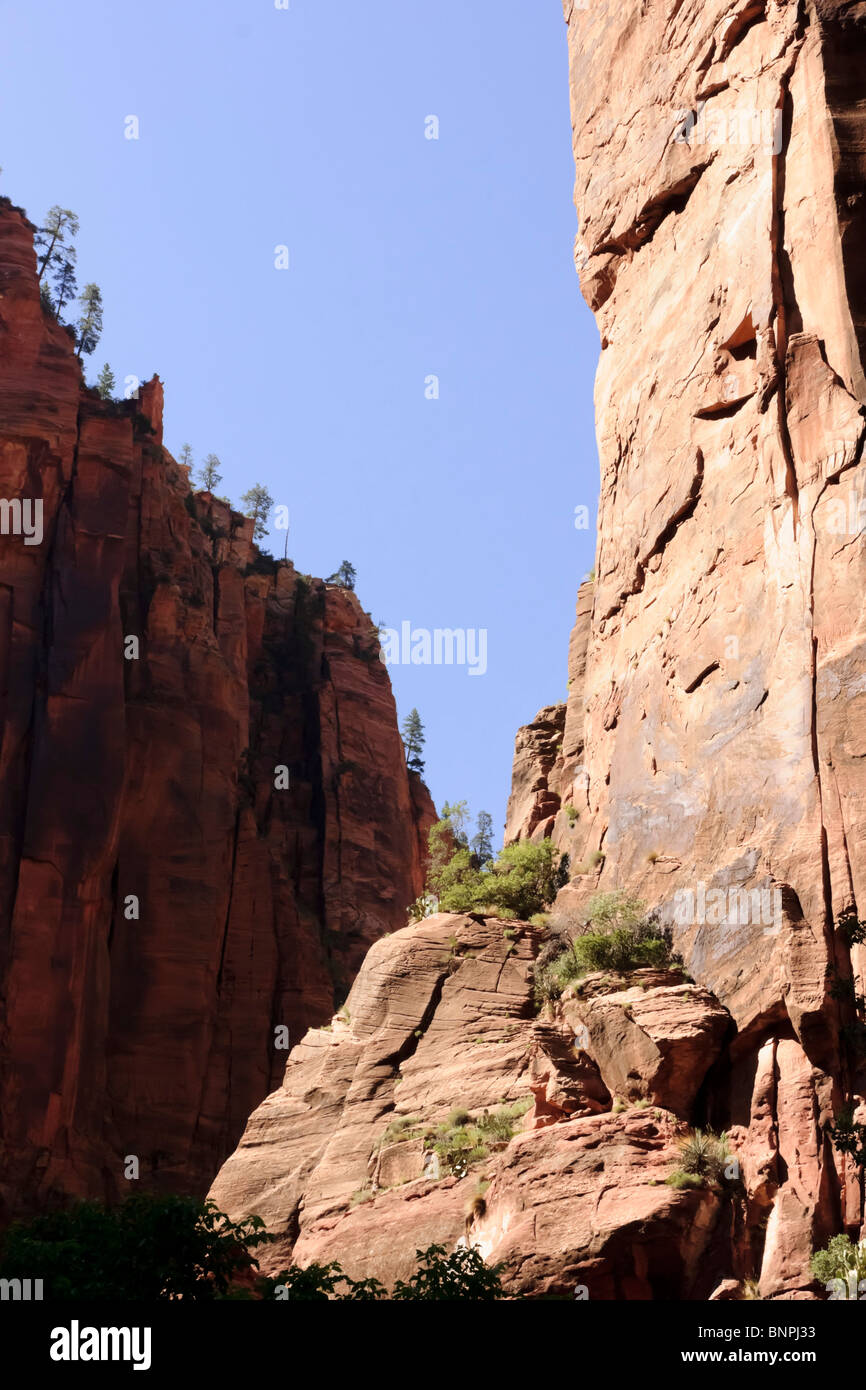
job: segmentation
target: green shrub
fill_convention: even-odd
[[[506,846],[495,860],[478,867],[471,850],[459,847],[443,867],[431,871],[429,891],[436,895],[441,911],[462,912],[490,908],[504,916],[526,921],[549,905],[567,880],[567,856],[561,856],[549,838],[539,843],[525,841]]]
[[[528,1098],[493,1110],[489,1110],[474,1119],[462,1108],[453,1110],[446,1121],[425,1134],[425,1141],[439,1157],[441,1173],[463,1177],[471,1166],[487,1157],[491,1149],[504,1146],[513,1136],[519,1120],[533,1105],[532,1098]]]
[[[488,1266],[477,1248],[460,1247],[448,1256],[443,1246],[432,1245],[424,1251],[416,1251],[418,1269],[408,1282],[398,1281],[392,1293],[392,1299],[405,1301],[432,1300],[450,1300],[493,1301],[503,1297],[500,1275],[502,1265]]]
[[[718,1135],[698,1129],[686,1136],[679,1144],[680,1160],[679,1171],[684,1177],[697,1179],[699,1182],[679,1184],[695,1186],[702,1184],[721,1181],[731,1160],[728,1150],[728,1139],[725,1133]]]
[[[542,950],[535,964],[536,1001],[541,1002],[557,998],[569,984],[596,970],[626,973],[641,968],[666,968],[671,962],[669,933],[661,928],[655,919],[646,915],[643,902],[618,891],[596,894],[587,905],[589,929],[577,935],[573,934],[578,928],[564,915],[555,914],[551,919],[552,940],[557,946]]]
[[[866,1279],[866,1240],[855,1245],[847,1235],[838,1235],[830,1239],[826,1248],[813,1254],[811,1260],[811,1270],[814,1276],[827,1287],[835,1300],[858,1299],[858,1287],[860,1280]]]
[[[705,1178],[697,1174],[691,1173],[679,1169],[676,1170],[665,1180],[667,1184],[677,1189],[698,1188],[703,1188],[706,1182]]]
[[[10,1226],[3,1239],[0,1278],[43,1278],[47,1297],[54,1301],[79,1300],[144,1301],[181,1298],[185,1301],[209,1301],[227,1294],[234,1276],[258,1266],[251,1250],[272,1240],[259,1217],[249,1217],[235,1224],[210,1201],[203,1203],[188,1197],[138,1194],[111,1208],[96,1202],[86,1202]]]

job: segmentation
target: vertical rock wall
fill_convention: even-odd
[[[287,1054],[275,1048],[275,1027],[286,1025],[291,1043],[343,1001],[369,945],[404,922],[407,905],[423,888],[423,837],[435,814],[426,787],[407,773],[390,686],[372,623],[352,594],[257,554],[251,523],[208,494],[192,494],[185,473],[162,448],[162,388],[157,378],[142,387],[139,401],[107,404],[84,386],[69,335],[40,305],[31,227],[16,209],[0,208],[0,498],[42,500],[44,535],[38,545],[6,530],[0,543],[0,1215],[59,1194],[114,1195],[124,1189],[123,1158],[135,1154],[146,1182],[200,1193],[236,1141],[252,1108],[280,1081]],[[279,767],[287,768],[288,788],[274,785]]]

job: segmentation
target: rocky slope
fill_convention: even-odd
[[[289,1058],[283,1085],[254,1112],[238,1149],[221,1171],[209,1195],[234,1216],[258,1212],[278,1239],[261,1260],[264,1270],[336,1259],[352,1277],[377,1277],[388,1286],[412,1272],[416,1247],[470,1240],[492,1262],[503,1262],[506,1291],[517,1297],[574,1296],[578,1284],[593,1298],[707,1297],[724,1277],[743,1277],[727,1233],[735,1208],[718,1189],[677,1190],[664,1182],[678,1164],[678,1145],[707,1071],[716,1061],[731,1023],[728,1014],[707,992],[673,972],[637,971],[626,997],[617,978],[589,977],[580,995],[569,993],[554,1010],[535,1011],[532,967],[541,931],[490,917],[441,914],[385,938],[372,947],[341,1016],[305,1037]],[[478,1117],[511,1113],[516,1134],[509,1143],[496,1141],[464,1174],[449,1167],[438,1127],[453,1128],[455,1107]],[[641,1041],[622,1039],[623,1024]],[[711,1264],[701,1259],[718,1246]]]
[[[236,1141],[250,1110],[279,1082],[287,1058],[280,1026],[292,1042],[340,1004],[371,942],[405,921],[406,906],[423,887],[423,839],[434,814],[426,788],[406,771],[392,694],[372,624],[352,594],[257,554],[251,523],[205,492],[197,494],[162,445],[162,386],[156,378],[141,387],[139,400],[107,404],[84,386],[69,335],[40,305],[30,224],[6,204],[0,222],[0,496],[42,501],[44,535],[38,545],[17,534],[0,535],[0,1117],[0,1215],[59,1194],[115,1195],[124,1189],[124,1159],[136,1155],[144,1181],[200,1193]]]

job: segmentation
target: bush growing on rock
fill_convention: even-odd
[[[586,922],[579,922],[573,912],[552,912],[549,923],[550,936],[535,962],[536,994],[540,1002],[557,998],[569,984],[592,972],[607,971],[626,973],[641,968],[664,968],[672,962],[670,936],[646,910],[643,901],[615,891],[595,895],[586,906]]]
[[[728,1139],[725,1133],[718,1135],[698,1129],[686,1136],[680,1143],[680,1165],[667,1179],[668,1184],[675,1187],[698,1187],[721,1181],[726,1175],[726,1171],[733,1161],[729,1151]]]
[[[430,862],[428,893],[436,898],[440,910],[453,912],[484,911],[526,921],[549,905],[568,880],[568,856],[560,854],[549,838],[537,843],[525,841],[506,846],[495,859],[479,862],[479,856],[469,846],[460,826],[448,815],[433,826],[429,834]]]
[[[846,1234],[831,1237],[826,1248],[815,1252],[811,1259],[811,1273],[825,1285],[831,1298],[835,1300],[858,1299],[860,1280],[866,1280],[866,1239],[855,1245]]]

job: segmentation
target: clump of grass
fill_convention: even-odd
[[[678,1190],[683,1189],[702,1188],[706,1185],[704,1178],[698,1175],[684,1172],[678,1169],[673,1172],[666,1180],[667,1184]]]
[[[373,1199],[375,1194],[370,1188],[358,1189],[351,1197],[349,1205],[352,1208],[365,1203]]]
[[[466,1109],[458,1108],[452,1111],[446,1121],[425,1133],[425,1140],[439,1156],[441,1173],[463,1177],[472,1165],[486,1158],[492,1149],[503,1147],[513,1138],[519,1119],[532,1107],[533,1098],[526,1098],[473,1118]]]
[[[719,1135],[697,1129],[681,1140],[679,1145],[680,1161],[678,1168],[667,1179],[668,1184],[675,1187],[702,1187],[722,1180],[730,1160],[727,1135],[723,1133]]]
[[[383,1134],[381,1141],[382,1146],[415,1138],[421,1131],[421,1122],[414,1116],[400,1116],[390,1122]]]

